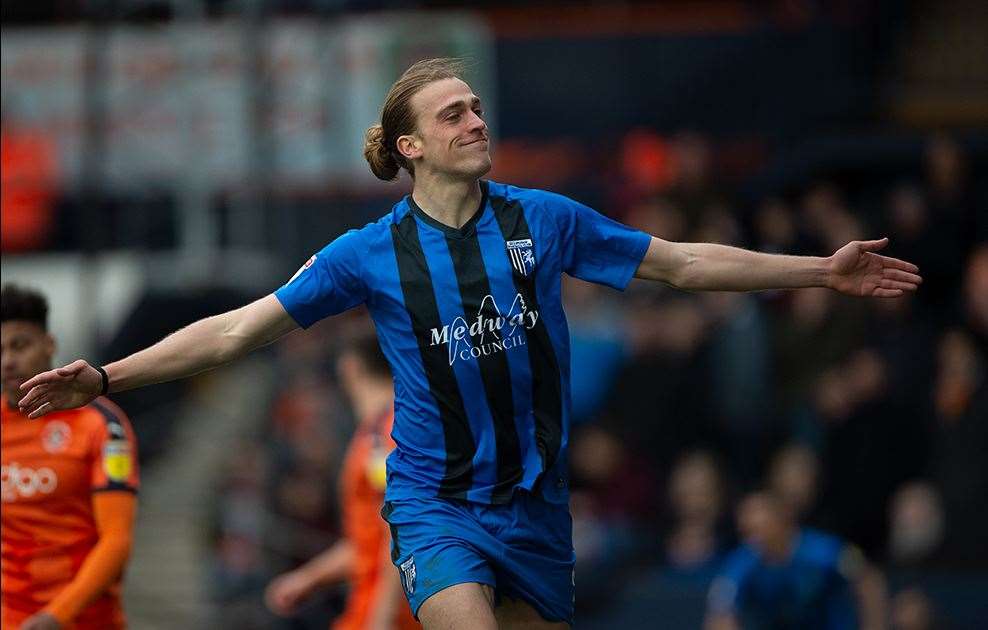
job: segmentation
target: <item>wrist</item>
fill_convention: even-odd
[[[60,602],[56,600],[51,603],[40,611],[51,615],[57,621],[62,628],[67,628],[75,616],[67,602]]]
[[[109,392],[109,375],[103,366],[93,365],[94,369],[99,373],[100,379],[98,396],[106,396]]]
[[[820,259],[820,267],[819,272],[820,280],[817,286],[834,290],[833,276],[834,277],[833,271],[834,259],[833,255],[825,258]]]
[[[321,577],[317,571],[311,566],[306,565],[296,570],[296,576],[300,579],[304,596],[307,596],[321,586]]]

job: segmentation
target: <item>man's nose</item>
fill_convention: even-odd
[[[471,113],[470,127],[471,131],[480,130],[487,130],[487,125],[483,118],[482,118],[474,112]]]

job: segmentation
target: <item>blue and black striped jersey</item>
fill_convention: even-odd
[[[566,449],[569,429],[569,340],[560,294],[561,273],[623,289],[633,276],[649,244],[650,236],[619,224],[564,196],[484,181],[482,204],[470,221],[457,230],[433,220],[407,196],[380,220],[342,235],[318,253],[275,295],[301,327],[363,303],[367,305],[395,379],[395,416],[393,436],[397,446],[388,460],[388,499],[441,496],[481,503],[507,503],[516,487],[538,492],[548,501],[564,504],[568,497]]]

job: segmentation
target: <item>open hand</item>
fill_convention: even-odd
[[[313,591],[313,583],[301,570],[295,570],[281,575],[274,579],[265,591],[265,601],[269,609],[275,614],[286,617],[292,615]]]
[[[923,279],[918,275],[918,267],[908,262],[874,253],[884,248],[888,243],[888,238],[869,241],[852,241],[841,248],[830,257],[828,287],[849,295],[867,297],[898,297],[907,292],[914,292]]]
[[[96,398],[100,393],[102,385],[102,378],[99,372],[85,361],[80,359],[66,366],[38,374],[21,385],[21,391],[28,391],[19,403],[20,410],[31,418],[36,418],[54,411],[81,407]]]

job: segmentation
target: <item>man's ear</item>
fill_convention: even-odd
[[[421,141],[415,136],[410,134],[401,136],[397,140],[397,149],[402,156],[409,160],[418,158],[422,156]]]
[[[52,359],[57,351],[57,343],[53,335],[49,333],[46,333],[45,340],[46,351]]]

